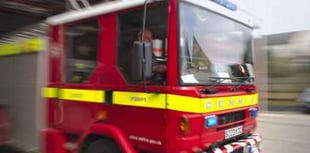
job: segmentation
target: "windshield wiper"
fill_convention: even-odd
[[[221,83],[226,80],[238,81],[238,82],[242,81],[240,82],[246,82],[252,79],[254,79],[254,77],[232,77],[234,78],[228,77],[208,77],[208,78],[217,80],[207,88],[206,89],[202,89],[201,91],[208,94],[214,94],[218,92],[218,90],[213,88],[215,86]],[[237,91],[242,85],[245,85],[242,83],[232,89],[233,92]]]
[[[242,82],[242,83],[247,81],[251,81],[250,80],[255,78],[253,77],[209,77],[207,78],[218,80],[215,82],[221,81],[218,83],[222,83],[221,82],[226,80],[230,80],[238,82]]]
[[[244,82],[240,84],[232,89],[232,92],[236,92],[242,85],[245,85],[243,83],[250,81],[251,83],[251,79],[254,79],[254,77],[238,77],[237,79],[243,80],[241,81]]]
[[[217,80],[207,88],[206,89],[202,89],[201,91],[208,94],[214,94],[218,92],[218,90],[213,88],[215,86],[221,83],[226,80],[233,80],[233,78],[219,77],[208,77],[208,78]]]
[[[220,83],[221,83],[226,80],[230,80],[234,81],[235,79],[234,78],[226,77],[209,77],[207,78],[216,80],[214,84],[211,85],[211,87]]]

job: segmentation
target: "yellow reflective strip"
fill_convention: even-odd
[[[3,56],[14,55],[29,52],[37,52],[42,51],[46,48],[46,44],[45,39],[39,38],[33,38],[31,39],[26,39],[13,42],[4,43],[0,44],[0,56]]]
[[[253,95],[233,96],[224,97],[210,98],[195,98],[183,96],[173,95],[168,95],[168,103],[167,108],[171,110],[182,111],[182,112],[203,113],[212,112],[238,108],[248,106],[254,105],[258,104],[258,94],[251,94]]]
[[[20,47],[23,52],[36,52],[44,50],[45,46],[45,43],[43,39],[38,38],[34,38],[32,39],[27,39],[23,41],[20,42],[21,46],[20,44],[21,47]]]
[[[161,109],[165,109],[166,107],[166,94],[151,93],[133,92],[113,92],[113,104],[124,105],[131,106],[144,107]]]
[[[57,98],[64,100],[68,100],[77,101],[86,102],[103,103],[105,98],[105,95],[103,90],[94,90],[76,89],[59,89],[59,97]]]
[[[167,108],[171,110],[181,111],[184,112],[188,112],[201,113],[201,100],[200,98],[188,97],[187,96],[171,95],[169,94],[167,97]]]
[[[21,52],[17,44],[15,43],[7,43],[5,44],[0,44],[0,56],[4,56],[11,55],[20,54]]]
[[[211,112],[220,111],[254,105],[258,105],[258,94],[245,95],[239,96],[218,97],[212,98],[198,98],[168,94],[149,93],[135,92],[119,92],[115,91],[113,94],[113,104],[132,106],[152,108],[173,110],[185,112],[198,113],[204,113]],[[103,103],[105,99],[105,94],[103,90],[97,90],[75,89],[64,89],[50,88],[48,87],[43,89],[43,97],[50,98],[57,98],[65,100],[71,100],[75,101],[88,102]]]
[[[167,96],[167,106],[166,103],[166,95],[164,94],[147,93],[133,92],[113,92],[113,104],[142,107],[155,108],[174,110],[178,111],[196,113],[203,113],[219,111],[238,108],[248,106],[254,105],[258,104],[258,94],[245,95],[241,96],[230,96],[226,97],[208,98],[195,98],[186,96],[182,96],[169,94]]]
[[[258,94],[254,94],[250,95],[234,96],[225,97],[211,98],[206,98],[202,99],[202,112],[204,113],[209,112],[220,111],[225,110],[238,108],[248,106],[254,105],[258,104]]]
[[[44,89],[43,87],[42,96],[42,97],[49,98],[56,98],[57,96],[57,88],[55,88],[45,87]]]

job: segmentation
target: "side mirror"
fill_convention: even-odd
[[[134,47],[131,53],[131,74],[132,80],[139,81],[139,80],[143,80],[144,76],[146,78],[150,78],[152,75],[152,50],[151,43],[147,42],[134,41]]]

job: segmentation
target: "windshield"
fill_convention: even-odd
[[[180,78],[182,84],[209,84],[214,82],[221,78],[222,79],[221,83],[238,83],[246,81],[252,83],[253,79],[252,58],[252,48],[251,29],[248,27],[235,21],[205,9],[186,3],[180,3],[180,38],[179,42],[180,46]]]

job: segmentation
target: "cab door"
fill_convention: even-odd
[[[66,24],[65,23],[61,32],[63,37],[61,42],[64,44],[59,47],[63,49],[63,54],[61,54],[59,63],[60,71],[59,75],[60,79],[54,87],[57,88],[57,97],[54,108],[54,124],[55,126],[71,133],[80,133],[86,130],[89,126],[89,125],[95,121],[96,113],[100,106],[97,104],[104,103],[104,91],[98,88],[94,88],[94,84],[92,80],[93,77],[98,68],[99,62],[98,58],[99,52],[99,40],[100,28],[98,18]],[[56,71],[51,73],[57,73]]]

